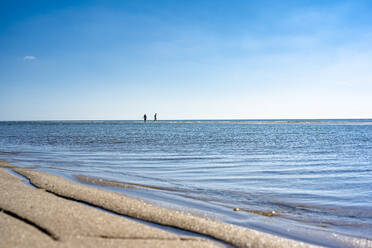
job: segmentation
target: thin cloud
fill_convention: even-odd
[[[24,60],[34,60],[37,58],[34,56],[24,56]]]

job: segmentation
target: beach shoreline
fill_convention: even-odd
[[[184,212],[159,207],[140,200],[117,193],[103,190],[76,183],[54,175],[28,168],[21,168],[3,161],[1,163],[1,174],[8,178],[14,177],[11,181],[11,185],[16,183],[18,188],[21,182],[23,188],[29,188],[28,190],[47,192],[57,198],[68,202],[72,201],[77,204],[83,205],[88,208],[84,203],[100,208],[108,210],[120,215],[127,216],[167,226],[171,226],[196,233],[216,239],[236,247],[317,247],[317,246],[257,231],[242,227],[207,219]],[[30,222],[38,221],[40,216],[35,217],[35,213],[26,211],[28,215],[24,216],[22,213],[24,206],[19,206],[16,200],[6,203],[4,197],[0,203],[0,208],[7,213],[18,211],[13,215],[20,216]],[[219,247],[221,244],[207,240],[193,237],[191,243],[188,241],[189,246],[193,242],[201,247]],[[37,189],[31,187],[24,184],[21,179],[17,178],[6,170],[11,170],[27,178]],[[183,238],[176,238],[169,244],[163,243],[159,246],[166,247],[174,246],[182,247]],[[56,238],[60,234],[58,224],[51,227],[43,223],[45,231],[51,229],[50,233],[55,232]],[[9,189],[7,179],[2,187],[4,192]],[[15,199],[15,196],[9,196],[9,199]],[[22,210],[8,210],[20,208]],[[111,236],[107,232],[104,236]],[[88,217],[87,222],[92,221]],[[159,230],[159,234],[165,231]],[[9,194],[20,194],[15,192]],[[139,244],[142,245],[143,238]],[[27,220],[34,218],[34,221]],[[60,242],[56,240],[52,242]]]

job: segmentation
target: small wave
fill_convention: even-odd
[[[299,203],[281,202],[272,202],[275,204],[279,206],[280,206],[294,210],[301,210],[309,212],[320,213],[324,214],[325,215],[333,215],[342,217],[353,218],[357,217],[360,218],[372,218],[372,208],[355,207],[355,208],[348,206],[350,207],[344,208],[346,207],[332,206],[316,205]]]
[[[125,188],[132,189],[136,189],[140,188],[144,189],[148,189],[163,190],[175,192],[185,192],[187,191],[177,188],[168,187],[156,186],[149,185],[134,183],[130,183],[122,182],[111,180],[101,178],[85,176],[86,175],[73,175],[77,180],[81,182],[90,184],[95,185],[112,187]]]
[[[199,156],[201,157],[196,156],[192,156],[188,157],[184,156],[181,156],[177,157],[160,157],[142,158],[134,158],[134,160],[143,161],[178,161],[195,160],[213,160],[222,159],[222,157],[211,157]]]

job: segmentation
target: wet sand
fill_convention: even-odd
[[[150,222],[178,228],[214,238],[237,247],[318,247],[309,244],[261,232],[238,226],[220,222],[193,215],[189,213],[163,208],[129,196],[76,183],[54,175],[27,168],[21,168],[0,160],[0,185],[0,247],[14,247],[18,246],[33,247],[116,247],[120,246],[129,247],[222,247],[221,243],[202,238],[175,234],[128,219],[122,216],[128,216]],[[28,179],[35,188],[25,184],[20,177],[12,175],[8,170],[12,170]],[[100,210],[99,208],[111,211],[112,213]]]

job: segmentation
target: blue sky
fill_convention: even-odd
[[[206,0],[164,1],[160,0],[104,1],[64,1],[50,0],[18,1],[0,1],[0,120],[140,119],[145,112],[151,116],[158,111],[160,119],[251,119],[274,118],[372,118],[372,1],[235,1]]]

